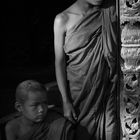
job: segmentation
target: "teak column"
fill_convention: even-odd
[[[120,110],[121,130],[121,140],[140,140],[140,0],[120,0],[120,20],[121,40],[121,59],[122,57],[121,66],[122,78],[121,83],[120,104]]]

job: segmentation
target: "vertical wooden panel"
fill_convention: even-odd
[[[120,18],[121,38],[121,56],[123,60],[123,63],[121,63],[122,77],[121,84],[120,105],[120,114],[122,133],[122,140],[139,140],[140,138],[140,116],[139,118],[140,110],[140,85],[139,87],[140,82],[140,78],[139,74],[140,70],[140,0],[120,0]]]

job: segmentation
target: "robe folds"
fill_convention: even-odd
[[[18,140],[68,140],[67,137],[71,138],[69,140],[74,140],[73,139],[74,130],[73,132],[72,128],[74,126],[69,125],[70,123],[69,121],[65,119],[59,111],[56,111],[59,109],[50,109],[47,114],[47,115],[43,121],[39,123],[36,123],[33,128],[33,129],[28,132],[28,133],[24,135],[20,138]],[[69,129],[70,130],[68,134],[67,133],[66,129]]]
[[[66,60],[67,62],[66,68],[68,84],[71,98],[73,102],[76,112],[78,115],[78,120],[77,125],[75,129],[75,140],[113,140],[117,139],[117,133],[119,133],[117,121],[117,79],[118,75],[117,58],[118,57],[117,24],[116,4],[115,0],[106,0],[102,7],[95,7],[73,27],[67,32],[65,39],[64,51],[65,51],[67,58]]]

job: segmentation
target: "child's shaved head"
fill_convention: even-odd
[[[44,86],[38,82],[34,80],[27,80],[22,82],[17,86],[16,91],[16,102],[25,103],[23,102],[27,99],[29,92],[34,92],[39,91],[46,92],[46,90]]]

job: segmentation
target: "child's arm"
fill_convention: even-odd
[[[11,121],[12,122],[8,122],[5,127],[6,140],[16,140],[16,134],[15,136],[16,129],[15,128],[15,124]]]

